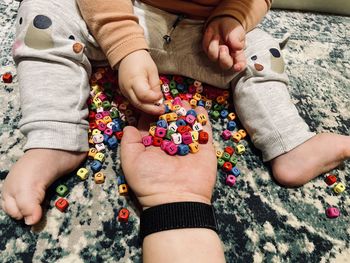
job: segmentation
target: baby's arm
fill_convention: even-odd
[[[164,110],[163,106],[157,106],[154,104],[162,98],[159,82],[158,71],[155,64],[147,51],[148,46],[144,37],[143,29],[138,23],[138,19],[133,13],[133,6],[130,0],[97,0],[93,1],[87,0],[77,0],[78,4],[83,17],[89,28],[92,34],[96,39],[109,60],[110,65],[114,68],[118,67],[119,83],[122,92],[130,101],[136,107],[150,114],[162,114]]]
[[[241,1],[223,0],[207,19],[202,45],[204,50],[212,61],[216,62],[224,69],[232,69],[235,71],[240,71],[245,67],[246,61],[243,51],[245,46],[245,34],[254,28],[262,19],[271,6],[271,0],[258,0],[254,1],[246,0]]]

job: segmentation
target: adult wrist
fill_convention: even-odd
[[[146,209],[141,213],[140,222],[140,237],[142,241],[148,235],[162,231],[177,229],[192,228],[206,228],[217,232],[217,228],[215,214],[212,205],[200,202],[191,202],[188,201],[184,202],[178,202],[168,203],[151,207]]]

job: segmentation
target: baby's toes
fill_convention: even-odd
[[[19,220],[23,218],[23,216],[18,207],[16,201],[13,197],[9,196],[5,197],[1,200],[1,206],[2,208],[8,215],[17,220]]]

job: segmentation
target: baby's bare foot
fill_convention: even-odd
[[[35,224],[42,218],[42,211],[41,204],[44,199],[46,189],[56,180],[60,177],[72,171],[77,168],[87,155],[83,152],[72,152],[49,149],[30,149],[21,158],[12,168],[6,178],[2,189],[1,204],[4,211],[12,217],[18,220],[24,218],[26,224],[31,225]]]
[[[291,187],[303,185],[319,175],[335,168],[344,161],[350,158],[350,136],[346,136],[328,133],[324,133],[322,134],[318,134],[289,152],[275,158],[271,162],[273,174],[276,180],[283,185]]]

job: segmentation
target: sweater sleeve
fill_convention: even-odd
[[[248,32],[257,26],[262,19],[270,8],[272,0],[234,0],[236,1],[228,0],[223,0],[213,11],[206,21],[206,25],[215,18],[222,16],[231,16],[239,21],[242,25],[244,29]]]
[[[95,38],[101,47],[107,58],[110,64],[113,68],[127,55],[137,50],[149,48],[144,37],[143,28],[138,23],[138,18],[134,15],[132,2],[129,0],[77,0],[80,11],[91,33]]]

